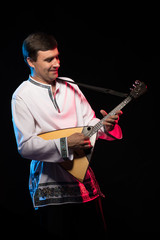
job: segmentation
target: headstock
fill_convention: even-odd
[[[130,95],[132,98],[137,98],[142,95],[147,91],[147,87],[144,82],[142,82],[138,80],[136,80],[134,85],[133,83],[133,85],[134,89],[131,90]]]

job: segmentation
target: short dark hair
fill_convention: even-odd
[[[31,59],[34,61],[38,60],[37,59],[37,55],[38,51],[45,51],[55,49],[57,46],[57,42],[55,38],[51,35],[46,33],[40,32],[36,32],[38,33],[33,33],[28,36],[24,41],[22,47],[22,51],[25,62],[27,62],[27,57],[33,58]]]

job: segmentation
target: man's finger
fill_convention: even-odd
[[[100,113],[104,116],[108,115],[107,114],[107,112],[103,110],[100,110]]]

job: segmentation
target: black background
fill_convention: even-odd
[[[119,141],[109,142],[98,140],[95,149],[91,164],[102,191],[106,196],[103,201],[103,205],[109,232],[117,234],[146,234],[159,232],[159,217],[160,211],[159,202],[160,198],[159,193],[159,157],[156,151],[159,142],[157,130],[159,126],[159,114],[156,97],[156,90],[158,86],[160,55],[159,39],[154,34],[140,37],[136,33],[131,35],[128,31],[131,25],[123,32],[120,24],[118,35],[114,27],[119,23],[118,17],[113,27],[114,16],[108,17],[109,10],[104,10],[103,6],[82,7],[77,3],[73,5],[65,4],[58,4],[51,7],[47,5],[36,7],[27,5],[9,13],[5,7],[5,18],[2,17],[1,38],[1,131],[2,135],[1,156],[1,195],[0,200],[2,228],[7,235],[11,231],[16,235],[20,228],[26,234],[28,229],[36,227],[36,219],[28,189],[29,161],[20,157],[17,151],[13,130],[11,117],[10,104],[12,93],[22,82],[28,78],[29,70],[23,60],[21,49],[22,42],[27,35],[36,31],[44,31],[53,34],[57,40],[60,53],[61,67],[58,75],[70,77],[76,81],[124,92],[129,92],[132,85],[137,78],[147,84],[148,92],[142,97],[126,106],[123,114],[119,123],[123,132],[123,139]],[[119,97],[111,96],[81,88],[96,113],[97,117],[101,118],[100,109],[104,109],[108,112],[123,100]],[[112,35],[110,32],[112,27]]]

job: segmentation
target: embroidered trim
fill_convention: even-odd
[[[52,92],[50,88],[48,88],[48,92],[51,100],[54,105],[55,109],[60,113],[60,110],[58,106],[57,102],[55,98],[53,98]]]
[[[60,138],[60,144],[62,158],[65,159],[63,160],[67,159],[67,149],[66,138],[64,137],[65,138]]]
[[[56,110],[60,113],[60,110],[58,105],[56,99],[53,99],[52,93],[50,85],[46,85],[38,82],[33,79],[30,77],[29,76],[29,81],[33,84],[40,87],[47,89],[48,89],[48,93],[51,100]]]
[[[34,80],[30,77],[29,80],[31,83],[37,86],[42,87],[48,89],[51,87],[48,85],[43,84],[38,82]]]
[[[97,197],[102,195],[97,186],[92,186],[90,180],[86,180],[88,181],[85,181],[85,186],[84,184],[80,184],[76,182],[74,183],[61,183],[61,186],[57,183],[53,183],[53,185],[50,184],[52,183],[44,184],[39,184],[39,188],[36,191],[34,197],[34,201],[35,207],[51,204],[60,204],[66,202],[77,202],[81,203],[84,202],[89,201]]]
[[[39,183],[39,187],[43,187],[55,185],[55,186],[60,185],[72,185],[73,186],[78,184],[78,182],[76,181],[74,182],[68,182],[70,183],[66,182],[51,182]],[[91,182],[90,181],[90,179],[85,179],[83,183],[84,184]]]

